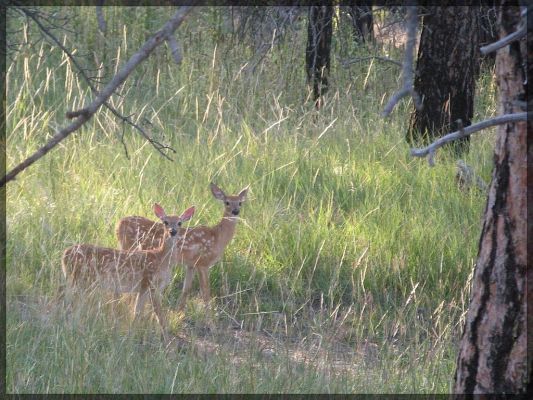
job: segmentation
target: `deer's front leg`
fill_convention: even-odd
[[[183,285],[182,293],[178,302],[178,311],[182,311],[185,309],[187,297],[192,287],[193,280],[194,276],[194,267],[188,266],[186,266],[186,273]]]
[[[209,273],[209,268],[200,268],[198,269],[199,277],[200,289],[202,297],[206,307],[208,306],[210,299]]]

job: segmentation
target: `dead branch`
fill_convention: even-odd
[[[71,124],[61,130],[57,133],[43,146],[21,163],[14,168],[0,180],[0,187],[3,187],[8,182],[14,179],[22,171],[31,165],[47,153],[60,142],[90,119],[98,109],[114,92],[118,87],[122,85],[129,75],[135,68],[139,64],[147,58],[153,50],[178,28],[192,8],[191,6],[182,6],[178,10],[164,26],[150,38],[143,45],[122,67],[107,85],[96,97],[91,104],[80,110],[72,111],[76,116],[76,120]]]
[[[521,13],[522,19],[518,28],[516,31],[495,42],[488,45],[480,48],[481,54],[485,55],[498,50],[508,45],[514,41],[518,40],[527,35],[527,15],[529,7],[524,7]]]
[[[61,42],[55,35],[42,24],[35,12],[23,7],[17,7],[23,14],[32,19],[43,33],[47,36],[64,52],[84,79],[94,95],[98,95],[98,91],[92,83],[93,80],[85,73],[86,69],[82,67],[74,56]],[[102,104],[124,123],[126,123],[131,126],[139,132],[161,155],[170,160],[172,159],[162,151],[166,149],[176,152],[170,147],[162,144],[152,138],[142,127],[135,123],[127,116],[123,115],[106,101]],[[82,109],[83,110],[71,111],[66,113],[67,118],[72,119],[84,114],[88,110]]]
[[[382,112],[382,117],[388,117],[398,102],[404,97],[408,95],[412,96],[415,106],[417,110],[421,108],[421,104],[419,96],[414,90],[413,65],[416,41],[417,21],[417,6],[409,6],[407,13],[407,38],[406,47],[402,73],[404,82],[402,88],[392,96]]]
[[[77,118],[73,123],[62,129],[57,133],[43,146],[4,176],[0,182],[0,187],[3,187],[8,182],[15,179],[16,175],[28,167],[47,153],[70,134],[78,129],[86,122],[90,119],[91,115],[85,114]]]
[[[182,60],[182,55],[181,50],[174,36],[170,35],[171,36],[167,37],[167,42],[171,51],[172,56],[176,64],[180,64]]]
[[[99,0],[97,5],[96,8],[96,15],[99,29],[101,33],[105,34],[107,30],[107,25],[103,15],[103,12],[102,7],[104,3],[104,0]]]
[[[528,112],[523,112],[519,113],[507,114],[486,120],[480,122],[446,135],[440,138],[428,146],[423,148],[414,148],[410,150],[411,156],[420,157],[428,156],[428,161],[431,166],[434,166],[433,157],[437,149],[448,143],[489,127],[513,122],[526,121],[528,116]]]

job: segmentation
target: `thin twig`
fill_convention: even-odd
[[[518,28],[516,31],[495,42],[480,48],[481,54],[485,55],[498,50],[508,45],[514,41],[518,40],[527,35],[527,18],[528,8],[524,8],[524,9],[521,13],[522,19]]]
[[[434,165],[433,156],[436,150],[446,144],[455,140],[462,138],[489,127],[513,122],[526,121],[528,116],[528,112],[523,112],[519,113],[507,114],[483,121],[466,127],[462,127],[457,131],[446,135],[440,138],[428,146],[423,148],[414,148],[410,150],[410,155],[417,157],[423,157],[428,156],[428,161],[432,167]]]
[[[126,158],[129,160],[129,154],[128,149],[126,143],[124,139],[125,134],[124,123],[122,126],[122,130],[120,138],[121,142],[122,143]]]
[[[56,37],[40,22],[35,13],[23,7],[18,7],[22,12],[33,20],[44,34],[48,36],[68,57],[84,79],[94,95],[98,95],[98,91],[92,83],[93,79],[89,78],[85,72],[87,69],[82,67],[72,53],[62,44],[60,40]],[[102,104],[124,123],[126,123],[138,131],[161,155],[170,160],[172,159],[162,151],[166,149],[173,151],[175,154],[175,150],[168,146],[166,146],[153,139],[142,127],[132,121],[129,117],[123,115],[106,101]],[[83,110],[71,111],[66,113],[67,118],[71,119],[81,115],[88,110]]]
[[[44,145],[28,158],[14,168],[0,180],[0,187],[3,187],[8,182],[14,179],[22,171],[42,157],[70,134],[78,129],[93,116],[98,109],[128,77],[138,64],[145,60],[155,48],[161,44],[164,40],[178,28],[192,8],[191,6],[181,6],[170,20],[165,24],[163,28],[146,41],[139,51],[130,58],[101,92],[97,96],[95,100],[83,109],[71,112],[78,116],[74,122],[61,130],[57,133]]]
[[[288,22],[291,18],[290,12],[286,13],[285,17],[281,23],[282,29],[274,29],[270,42],[266,43],[262,43],[259,47],[256,53],[253,55],[254,61],[250,60],[248,65],[245,67],[244,72],[247,73],[254,73],[259,64],[263,61],[268,54],[273,48],[275,43],[276,43],[282,38],[285,33],[283,28]]]
[[[392,96],[382,112],[382,117],[387,117],[392,111],[397,103],[405,96],[411,95],[417,110],[421,109],[421,104],[419,96],[414,90],[413,65],[416,41],[417,21],[417,6],[409,6],[407,13],[407,38],[405,54],[402,73],[403,77],[403,87]]]
[[[10,5],[19,12],[22,12],[22,9],[30,10],[31,13],[38,16],[42,20],[46,21],[50,28],[65,31],[73,34],[77,33],[73,30],[68,28],[71,18],[69,15],[61,16],[60,14],[53,12],[54,13],[43,12],[42,9],[37,8],[33,7],[25,7],[17,1],[12,1]],[[23,12],[22,15],[26,15]]]
[[[375,59],[381,61],[392,63],[398,66],[402,67],[404,65],[400,62],[386,57],[376,56],[368,56],[364,57],[360,57],[341,61],[342,67],[346,67],[357,62],[368,61],[366,60]]]

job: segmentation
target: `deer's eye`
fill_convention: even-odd
[[[242,202],[237,203],[239,204],[240,207],[242,204]]]
[[[229,206],[230,205],[229,201],[226,201],[225,204]]]
[[[164,225],[167,226],[169,225],[168,221],[163,221]]]
[[[182,223],[181,220],[180,223],[179,221],[177,225],[181,227]]]

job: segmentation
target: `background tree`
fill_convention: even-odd
[[[372,41],[374,39],[373,30],[373,21],[372,8],[370,4],[365,4],[359,1],[351,5],[345,6],[347,14],[349,15],[352,25],[353,36],[355,41],[360,42]]]
[[[525,393],[533,359],[531,349],[527,350],[526,301],[526,279],[532,279],[532,273],[527,264],[527,237],[531,238],[533,233],[531,227],[527,228],[526,199],[529,207],[533,207],[531,197],[527,198],[527,166],[531,166],[531,149],[527,132],[533,132],[531,120],[504,124],[499,127],[494,156],[495,163],[484,218],[471,294],[471,302],[468,310],[457,363],[454,393]],[[529,32],[529,40],[516,41],[497,53],[496,69],[500,100],[500,110],[503,115],[526,111],[526,98],[532,69],[530,57],[533,52],[533,42]],[[504,37],[517,30],[521,20],[519,7],[509,7],[504,0],[500,9],[500,35]],[[528,59],[528,71],[523,70]],[[530,321],[533,314],[529,311]]]
[[[308,27],[308,35],[306,53],[306,66],[308,82],[312,86],[313,92],[313,99],[317,108],[321,107],[320,97],[327,91],[328,85],[328,77],[330,66],[330,59],[332,36],[332,25],[333,7],[330,2],[330,5],[316,6],[310,6],[309,10]]]
[[[426,142],[445,133],[461,128],[457,121],[461,120],[464,126],[470,125],[473,115],[475,84],[479,71],[479,48],[478,31],[479,7],[453,7],[433,6],[427,7],[424,16],[415,74],[414,89],[422,99],[423,107],[412,114],[407,136],[408,143]],[[466,137],[452,144],[458,153],[468,150],[469,138]]]

